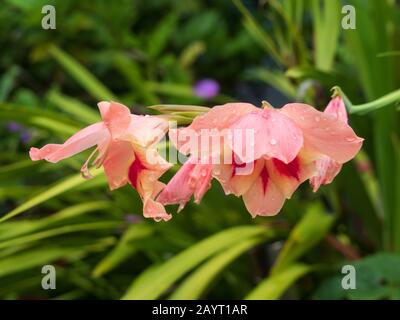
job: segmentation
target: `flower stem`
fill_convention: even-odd
[[[400,101],[400,89],[396,90],[373,101],[363,104],[357,105],[353,105],[346,95],[343,92],[340,87],[336,86],[332,88],[333,93],[332,97],[341,96],[350,114],[362,113],[366,113],[368,112],[377,110],[395,103]]]

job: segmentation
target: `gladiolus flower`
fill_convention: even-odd
[[[143,201],[143,213],[146,218],[153,218],[157,220],[169,220],[171,217],[160,203],[154,200],[163,188],[164,184],[158,181],[161,175],[172,166],[157,153],[155,145],[164,135],[168,128],[168,123],[163,119],[152,116],[140,116],[131,114],[128,108],[121,104],[113,102],[100,102],[98,105],[103,121],[91,125],[83,129],[71,137],[64,144],[49,144],[39,149],[31,147],[30,156],[33,161],[45,159],[44,160],[54,163],[74,155],[86,149],[97,146],[83,166],[81,170],[83,177],[90,178],[89,163],[97,152],[97,156],[93,162],[96,167],[103,166],[111,190],[121,187],[128,183],[137,190]]]
[[[213,172],[217,167],[212,164],[212,150],[209,149],[210,145],[209,142],[204,150],[201,141],[196,141],[195,146],[192,144],[195,133],[195,139],[200,138],[205,129],[221,131],[237,120],[240,115],[257,110],[253,105],[245,103],[233,103],[222,106],[217,106],[209,110],[206,114],[196,117],[188,128],[171,129],[169,133],[170,138],[180,152],[184,154],[193,154],[169,182],[166,187],[160,194],[157,200],[164,205],[173,204],[179,204],[178,211],[182,210],[193,194],[197,204],[199,204],[202,198],[210,186],[210,183],[213,177]],[[217,156],[219,157],[222,150],[218,147]],[[209,163],[204,163],[204,158],[208,159]]]
[[[200,136],[204,130],[216,129],[228,131],[228,138],[224,145],[215,151],[224,158],[227,153],[232,155],[232,162],[219,164],[212,163],[212,174],[222,185],[226,194],[232,193],[243,197],[246,207],[253,217],[260,215],[276,215],[281,209],[285,200],[290,198],[299,185],[306,180],[323,173],[318,168],[327,157],[340,165],[352,159],[360,149],[363,139],[359,138],[345,121],[338,119],[339,111],[334,116],[329,110],[323,113],[305,104],[294,103],[286,105],[280,109],[266,108],[261,110],[250,104],[242,103],[230,103],[223,106],[214,107],[207,113],[196,118],[188,128],[179,129],[175,132],[170,132],[170,137],[180,151],[185,154],[195,154],[198,159],[203,158],[215,159],[215,155],[209,153],[208,144],[205,148],[201,143],[191,144],[189,132],[195,132],[194,136]],[[163,203],[168,204],[177,200],[187,199],[187,194],[181,184],[190,179],[182,179],[180,183],[169,183],[164,191],[160,195]],[[250,145],[245,141],[245,131],[253,131],[253,140]],[[177,173],[177,177],[186,177],[189,166],[184,167]],[[175,196],[169,198],[166,190]],[[323,177],[332,177],[329,173]],[[220,134],[225,138],[227,133]]]
[[[194,195],[195,203],[199,204],[203,196],[209,188],[212,177],[212,164],[204,164],[198,163],[194,157],[188,159],[179,171],[174,176],[160,194],[157,200],[164,205],[173,204],[179,204],[178,212],[182,210],[186,204],[190,199],[192,195]]]
[[[315,193],[321,185],[325,185],[331,183],[336,176],[340,171],[343,165],[328,156],[324,156],[315,162],[316,170],[318,174],[309,179]],[[332,99],[324,111],[324,114],[330,115],[336,118],[337,120],[347,124],[348,118],[346,108],[344,103],[341,97],[338,96]]]

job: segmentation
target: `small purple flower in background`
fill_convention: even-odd
[[[218,82],[216,80],[212,79],[202,79],[198,81],[197,81],[194,86],[193,88],[195,95],[202,98],[209,99],[214,97],[218,94],[220,90],[220,86]]]
[[[22,129],[21,125],[15,122],[9,122],[7,125],[7,129],[8,131],[13,133],[18,132]]]
[[[11,133],[19,133],[19,137],[21,142],[25,144],[29,143],[32,137],[32,135],[30,131],[18,123],[16,122],[8,122],[6,126],[7,130]]]
[[[25,131],[22,131],[20,135],[20,139],[22,143],[26,144],[30,141],[32,137],[31,133],[27,130],[23,130]]]
[[[138,223],[143,220],[141,216],[132,214],[127,214],[124,216],[124,220],[129,223],[133,224]]]

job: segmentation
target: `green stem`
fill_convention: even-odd
[[[363,104],[357,105],[353,105],[346,95],[343,92],[340,87],[336,87],[332,88],[333,93],[333,97],[341,96],[350,114],[364,113],[377,110],[384,107],[400,101],[400,89],[396,90],[373,101]]]

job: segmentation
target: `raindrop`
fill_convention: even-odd
[[[316,122],[318,122],[322,119],[318,116],[317,116],[314,118]]]
[[[273,139],[271,139],[270,142],[271,145],[276,145],[277,144],[277,140]]]

